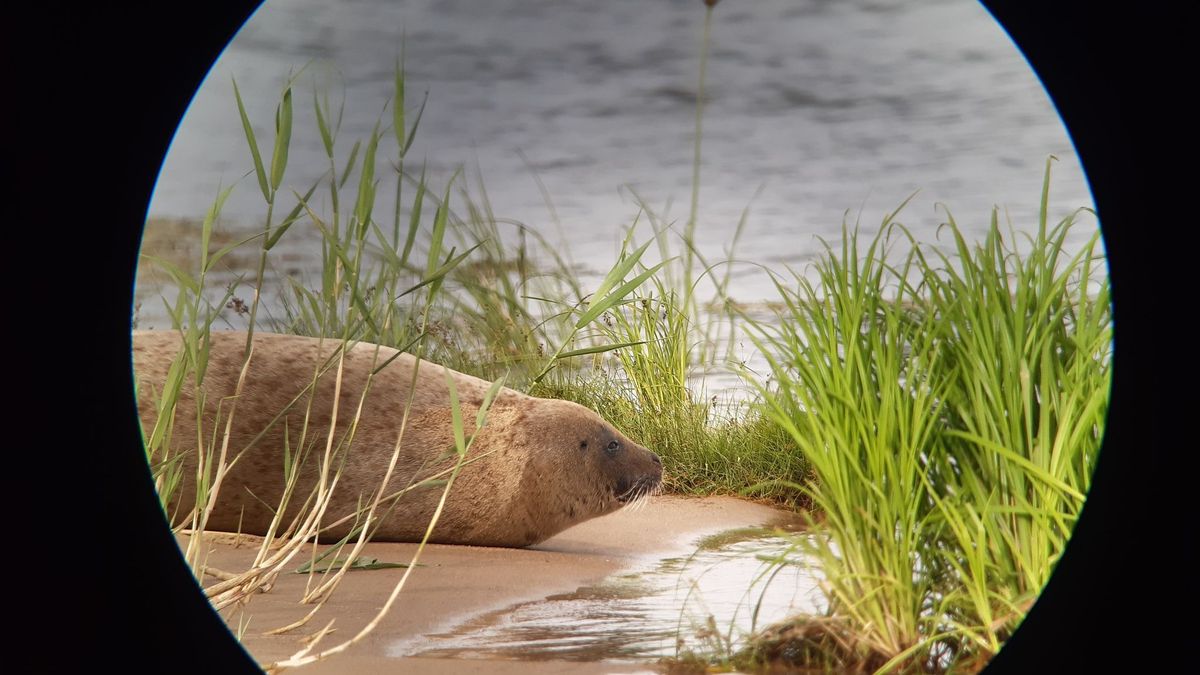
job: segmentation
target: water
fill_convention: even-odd
[[[643,662],[677,655],[679,650],[737,649],[752,631],[800,613],[819,614],[825,606],[817,588],[817,570],[807,565],[790,540],[761,531],[747,531],[701,548],[691,555],[663,560],[650,567],[614,576],[597,585],[492,612],[472,619],[446,632],[398,641],[388,648],[389,655],[490,659]],[[783,555],[794,563],[780,567],[763,562]]]
[[[432,184],[442,186],[457,166],[479,167],[496,214],[523,222],[562,245],[587,270],[606,270],[615,258],[620,233],[638,211],[632,192],[682,226],[690,199],[694,101],[703,10],[700,0],[496,0],[486,3],[444,0],[271,0],[254,15],[221,57],[197,94],[171,147],[149,210],[151,217],[201,217],[220,187],[240,180],[224,211],[227,226],[250,228],[266,214],[250,162],[229,81],[235,75],[269,162],[274,107],[288,72],[308,65],[297,90],[294,143],[284,184],[302,192],[328,167],[312,117],[311,86],[329,91],[335,107],[344,87],[346,104],[339,142],[341,163],[355,140],[366,138],[391,95],[394,63],[403,37],[411,105],[427,90],[430,99],[409,158],[426,162]],[[1068,135],[1031,68],[986,10],[971,0],[727,0],[716,6],[707,84],[697,245],[708,257],[720,257],[744,208],[751,216],[737,257],[778,268],[802,265],[820,250],[815,234],[836,242],[844,216],[870,229],[914,191],[921,190],[900,220],[931,242],[945,216],[934,205],[945,202],[970,236],[986,227],[992,205],[1005,206],[1019,230],[1033,228],[1046,156],[1056,155],[1050,213],[1056,219],[1093,202]],[[743,301],[772,297],[767,277],[752,265],[737,266],[731,295]],[[316,239],[293,239],[289,272],[314,274]],[[384,162],[394,150],[381,150],[378,216],[390,223],[394,185]],[[1091,225],[1075,228],[1074,246],[1095,230]],[[552,199],[553,213],[536,185],[535,171]]]
[[[235,103],[230,80],[235,76],[269,162],[275,104],[289,71],[306,67],[297,85],[293,142],[283,188],[303,192],[328,166],[312,115],[312,86],[346,102],[338,142],[340,168],[356,140],[365,140],[380,117],[390,124],[393,69],[403,39],[410,107],[430,92],[407,168],[426,163],[430,183],[439,189],[458,167],[478,168],[495,213],[538,230],[575,264],[585,290],[615,261],[621,236],[638,211],[635,192],[679,231],[687,219],[691,192],[695,92],[704,10],[700,0],[495,0],[485,3],[454,0],[270,0],[254,15],[217,62],[189,108],[168,154],[148,212],[154,218],[200,218],[221,186],[238,183],[223,212],[223,225],[231,231],[252,232],[265,214]],[[734,256],[783,272],[785,266],[800,270],[822,250],[818,236],[837,246],[843,221],[860,222],[869,235],[886,214],[919,189],[899,219],[923,242],[936,242],[946,203],[968,238],[980,237],[996,204],[1021,232],[1034,229],[1046,157],[1055,154],[1050,211],[1053,222],[1093,202],[1067,132],[1033,71],[991,16],[972,0],[724,0],[715,9],[707,82],[697,246],[709,259],[724,259],[736,224],[748,208],[747,228]],[[319,237],[302,222],[272,252],[273,275],[293,277],[313,287],[319,267]],[[742,303],[776,299],[769,277],[755,264],[733,264],[729,295]],[[139,327],[162,328],[170,324],[157,295],[175,296],[169,285],[142,283],[136,291]],[[394,188],[389,134],[380,152],[377,218],[390,230]],[[703,398],[745,398],[738,377],[718,372],[705,379]],[[1085,217],[1066,244],[1073,251],[1095,232],[1095,221]],[[764,362],[748,345],[734,345],[734,356],[764,373]],[[217,269],[213,281],[214,301],[237,275]],[[313,205],[328,215],[328,197],[322,188]],[[268,315],[280,315],[270,292],[263,295]],[[351,200],[358,186],[354,174],[343,193]],[[254,261],[238,269],[252,283]],[[541,179],[552,202],[549,206],[534,177]],[[245,324],[225,311],[232,328]],[[292,207],[287,197],[275,217]],[[640,236],[651,233],[643,217]]]

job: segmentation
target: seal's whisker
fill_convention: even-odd
[[[624,510],[637,511],[645,507],[651,498],[661,493],[662,487],[660,478],[645,476],[639,480],[618,498],[623,504]]]

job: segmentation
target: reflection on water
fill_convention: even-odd
[[[823,602],[816,585],[816,568],[795,562],[804,560],[790,539],[755,530],[699,548],[693,555],[663,560],[647,569],[614,576],[594,586],[583,587],[573,593],[552,596],[479,616],[447,632],[395,644],[389,651],[394,656],[413,656],[522,660],[615,661],[636,662],[672,656],[683,650],[704,650],[716,645],[736,648],[751,631],[796,614],[823,612]],[[782,565],[771,564],[783,556],[794,562]]]

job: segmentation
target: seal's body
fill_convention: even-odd
[[[285,456],[300,460],[299,477],[280,528],[286,527],[319,480],[327,446],[335,449],[325,480],[331,480],[340,465],[341,473],[321,522],[331,524],[371,501],[391,462],[407,408],[408,418],[386,496],[454,465],[454,439],[447,373],[453,379],[468,436],[491,383],[375,344],[353,343],[342,352],[340,341],[255,332],[252,355],[239,398],[233,399],[242,369],[246,332],[213,332],[203,383],[203,423],[198,437],[193,377],[183,381],[169,447],[182,462],[181,482],[169,507],[177,519],[191,510],[195,497],[197,447],[219,447],[232,412],[227,457],[237,459],[225,477],[207,528],[264,535],[285,491]],[[501,387],[467,456],[482,458],[463,467],[453,485],[430,542],[518,547],[535,544],[573,525],[614,511],[659,489],[662,473],[659,457],[626,437],[592,411],[573,402],[537,398]],[[133,352],[143,429],[150,434],[157,416],[157,402],[181,342],[175,331],[134,331]],[[372,537],[378,541],[420,541],[444,491],[435,484],[408,491],[385,513]],[[353,518],[322,533],[323,540],[340,538],[353,528]]]

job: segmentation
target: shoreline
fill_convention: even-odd
[[[698,540],[727,530],[772,525],[795,526],[801,518],[787,510],[731,497],[696,497],[667,495],[654,498],[635,511],[624,510],[582,523],[530,548],[517,549],[429,544],[391,611],[361,642],[325,660],[304,667],[304,672],[477,673],[484,660],[416,657],[424,635],[449,631],[474,617],[596,583],[613,574],[693,551]],[[255,596],[244,609],[232,607],[220,612],[231,632],[248,619],[242,645],[261,665],[283,659],[301,649],[300,641],[333,621],[333,632],[321,642],[326,650],[352,637],[373,618],[405,569],[352,570],[309,623],[282,635],[270,636],[263,633],[299,620],[314,608],[298,602],[309,577],[299,574],[281,574],[270,592]],[[654,673],[653,665],[610,662],[522,661],[486,661],[489,673]],[[253,555],[252,545],[210,541],[208,564],[221,569],[243,569]],[[415,543],[370,543],[362,553],[383,562],[409,562],[417,548]]]

